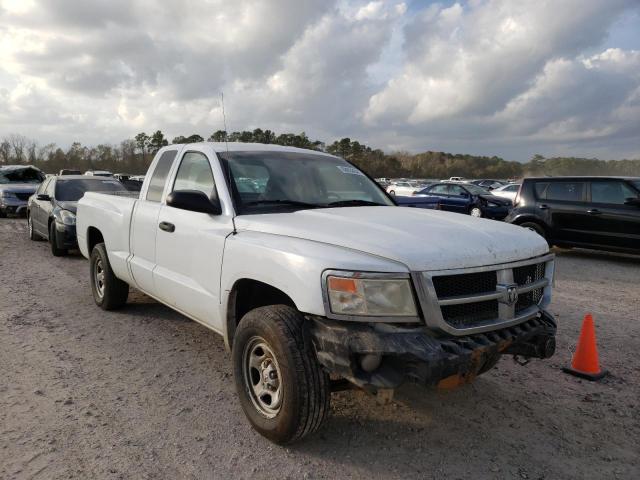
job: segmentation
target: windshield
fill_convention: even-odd
[[[474,195],[481,195],[490,193],[486,190],[486,189],[476,185],[472,184],[466,184],[465,183],[464,188]]]
[[[640,180],[636,180],[631,182],[639,191],[640,189]]]
[[[284,208],[290,209],[369,205],[394,205],[393,201],[388,198],[379,186],[359,170],[344,160],[330,156],[292,152],[263,151],[261,152],[228,152],[219,154],[229,175],[235,200],[240,213],[253,213],[278,210]]]
[[[65,180],[59,179],[56,184],[55,195],[56,200],[61,201],[69,201],[74,202],[80,200],[86,191],[101,192],[128,191],[118,180],[96,179],[75,179]]]
[[[28,183],[39,184],[45,179],[45,175],[41,172],[33,168],[17,168],[15,169],[4,169],[0,170],[0,184],[19,183]]]

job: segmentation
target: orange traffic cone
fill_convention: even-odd
[[[576,351],[573,356],[572,363],[570,368],[563,368],[563,371],[579,377],[594,381],[603,378],[608,372],[600,369],[596,341],[594,321],[591,314],[586,314],[584,320]]]

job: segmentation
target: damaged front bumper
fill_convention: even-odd
[[[377,324],[358,324],[310,316],[310,332],[316,348],[318,360],[330,373],[346,379],[359,387],[379,389],[395,388],[408,381],[426,385],[436,385],[442,387],[451,387],[470,382],[479,374],[491,368],[501,354],[519,355],[528,358],[549,358],[555,351],[556,322],[548,312],[542,310],[537,316],[517,325],[489,332],[465,336],[450,336],[438,337],[423,327],[408,328]]]

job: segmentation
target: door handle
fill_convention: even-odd
[[[544,210],[545,210],[549,208],[546,204],[542,204],[538,206],[539,209]]]
[[[171,223],[163,221],[164,222],[160,222],[159,227],[162,230],[171,233],[175,231],[175,225]]]
[[[592,215],[599,215],[603,213],[600,210],[596,209],[591,209],[586,212]]]

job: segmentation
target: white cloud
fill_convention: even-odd
[[[171,136],[196,132],[205,135],[222,126],[219,92],[224,90],[230,129],[258,127],[302,132],[328,140],[349,135],[381,148],[426,149],[495,154],[524,159],[536,152],[568,152],[591,156],[589,152],[607,152],[606,157],[640,155],[637,127],[640,123],[640,65],[637,50],[604,47],[611,29],[624,15],[640,20],[634,0],[592,0],[538,1],[476,0],[446,5],[364,0],[239,0],[235,1],[73,0],[0,0],[0,135],[16,132],[59,143],[117,141],[143,130],[161,129]]]

